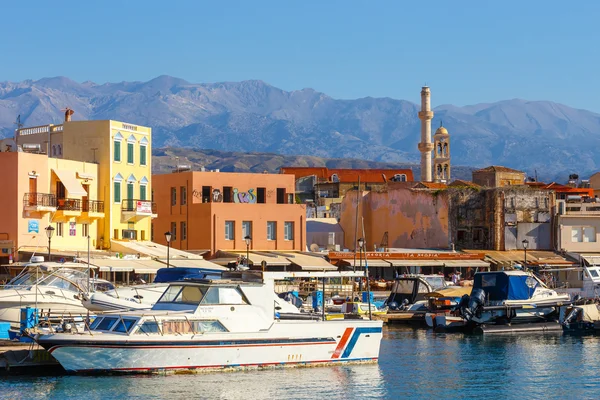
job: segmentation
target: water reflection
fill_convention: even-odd
[[[84,376],[0,378],[0,398],[7,398],[81,398],[83,393],[88,398],[171,398],[269,399],[276,398],[292,399],[417,398],[434,397],[448,399],[489,397],[494,398],[597,398],[600,391],[600,337],[574,337],[552,334],[470,336],[458,334],[436,334],[430,331],[391,327],[385,328],[379,364],[330,367],[286,369],[192,375],[150,376],[117,376],[95,377]]]

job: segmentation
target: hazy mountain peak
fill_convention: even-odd
[[[77,119],[114,119],[152,126],[155,146],[174,145],[229,151],[256,152],[275,152],[283,154],[308,154],[321,157],[356,158],[388,162],[419,162],[417,146],[420,136],[420,122],[417,116],[418,105],[405,100],[368,97],[351,100],[339,100],[310,88],[291,91],[285,91],[260,80],[198,84],[164,74],[146,82],[127,82],[98,84],[91,82],[78,83],[66,77],[54,77],[18,82],[0,82],[0,135],[11,136],[15,120],[19,113],[26,127],[63,120],[59,109],[69,106],[75,110]],[[452,164],[479,167],[498,164],[518,169],[545,171],[549,179],[560,178],[574,172],[585,176],[600,169],[600,155],[595,151],[600,145],[600,115],[549,101],[512,99],[459,107],[447,104],[436,107],[433,128],[437,127],[442,119],[452,138]]]

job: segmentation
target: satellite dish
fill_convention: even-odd
[[[319,252],[320,250],[319,245],[315,243],[314,243],[310,245],[310,251],[313,252]]]

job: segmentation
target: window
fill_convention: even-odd
[[[106,317],[96,326],[96,330],[109,330],[114,326],[118,319],[117,317]]]
[[[121,182],[119,181],[115,181],[114,184],[114,203],[120,203],[121,201]]]
[[[232,192],[233,188],[231,187],[223,187],[223,202],[226,203],[231,203],[232,201]]]
[[[211,196],[212,188],[209,186],[202,186],[202,201],[203,203],[207,203],[211,201]]]
[[[276,222],[274,221],[268,221],[267,224],[267,240],[276,240]]]
[[[257,203],[261,203],[261,204],[266,202],[265,195],[266,189],[264,188],[259,187],[258,189],[257,187]]]
[[[140,165],[145,166],[147,165],[146,155],[147,151],[147,146],[145,145],[140,145]]]
[[[130,331],[136,321],[135,319],[130,319],[124,318],[126,319],[119,319],[119,320],[116,326],[113,330],[113,332],[115,332],[126,333]]]
[[[171,237],[171,241],[175,241],[176,239],[177,223],[175,222],[171,222],[171,231],[170,229]]]
[[[89,234],[89,225],[85,223],[83,224],[82,225],[82,235],[83,237],[87,237]]]
[[[177,204],[177,192],[175,187],[172,187],[171,190],[171,205],[174,206]]]
[[[243,221],[242,224],[242,238],[244,238],[247,236],[252,237],[252,222],[250,221]]]
[[[187,226],[186,222],[182,222],[180,223],[181,231],[181,240],[186,240],[187,238]]]
[[[285,202],[285,189],[283,188],[277,188],[277,203],[280,204],[284,204]]]
[[[287,196],[288,196],[287,203],[288,204],[294,204],[294,194],[292,193],[288,193]]]
[[[186,205],[187,203],[187,189],[185,186],[181,186],[180,189],[180,201],[181,205]]]
[[[158,324],[156,321],[152,321],[148,320],[143,323],[139,328],[136,333],[137,334],[155,334],[159,333],[159,329]]]
[[[114,156],[113,160],[116,162],[120,162],[121,160],[121,141],[119,140],[115,140],[114,143]]]
[[[225,240],[234,240],[234,225],[235,227],[234,221],[225,221]]]
[[[62,155],[62,147],[61,145],[57,145],[57,151],[58,155]]]
[[[339,178],[337,174],[332,174],[331,178],[331,182],[336,183],[340,182],[339,181]]]
[[[133,164],[134,162],[134,144],[132,143],[127,143],[127,163],[129,164]]]
[[[66,191],[65,187],[63,183],[59,181],[57,181],[56,184],[56,197],[59,199],[64,199],[66,196]]]
[[[57,222],[56,225],[56,236],[58,237],[62,237],[63,235],[63,223],[61,222]]]
[[[139,189],[140,195],[139,199],[142,200],[146,200],[146,185],[140,185],[140,191]]]
[[[294,238],[294,222],[285,222],[284,225],[284,239],[287,240],[293,240]]]
[[[596,242],[596,233],[594,227],[572,227],[571,234],[572,232],[572,242]]]
[[[128,182],[127,185],[127,199],[133,199],[134,197],[134,185],[132,182]]]

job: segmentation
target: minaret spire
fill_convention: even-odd
[[[421,92],[421,109],[418,114],[418,116],[421,121],[421,141],[418,145],[418,148],[421,153],[421,181],[426,182],[432,182],[432,157],[431,153],[434,147],[434,146],[431,140],[431,121],[434,114],[431,110],[430,99],[430,88],[424,85]]]

